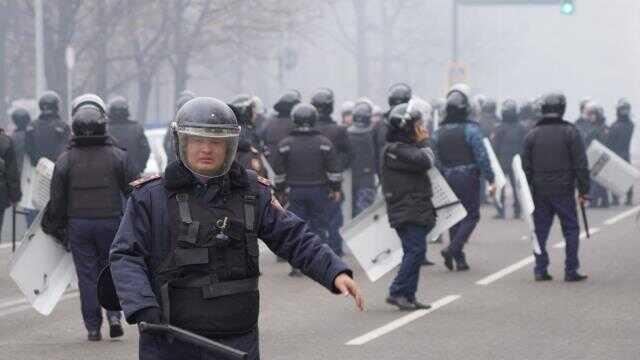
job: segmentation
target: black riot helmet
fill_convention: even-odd
[[[512,99],[506,99],[502,104],[501,110],[502,120],[508,122],[513,122],[517,121],[518,117],[518,106],[516,101]]]
[[[627,118],[631,116],[631,105],[628,99],[625,98],[621,98],[618,102],[616,106],[616,112],[618,117],[620,117]]]
[[[468,97],[464,92],[457,90],[453,90],[448,93],[446,100],[445,109],[447,119],[457,119],[462,120],[467,118],[470,114],[471,108]]]
[[[171,125],[173,133],[174,145],[177,157],[182,164],[194,174],[210,178],[222,176],[226,174],[231,167],[236,155],[241,127],[238,124],[235,114],[230,107],[218,99],[207,97],[196,97],[183,105],[178,111],[175,120]]]
[[[11,118],[18,130],[25,130],[28,125],[31,121],[31,118],[29,113],[26,109],[18,107],[14,109],[11,113]]]
[[[293,109],[291,113],[291,118],[293,123],[297,130],[307,131],[314,127],[318,117],[318,113],[316,109],[313,105],[305,103],[301,103],[296,105]]]
[[[371,104],[367,101],[360,101],[355,104],[353,111],[353,123],[358,125],[362,127],[367,127],[371,125],[371,120],[373,113],[373,108]]]
[[[104,136],[106,133],[106,122],[107,120],[106,107],[103,100],[98,95],[87,93],[75,98],[72,103],[72,131],[74,136],[79,137]]]
[[[109,102],[107,109],[108,116],[110,120],[115,121],[128,119],[130,114],[129,111],[129,106],[128,102],[125,97],[119,96],[114,96]]]
[[[38,103],[41,113],[45,115],[54,115],[58,114],[59,110],[60,98],[58,94],[54,91],[49,91],[44,92],[40,98]]]
[[[184,90],[179,94],[178,99],[176,102],[176,113],[178,112],[181,107],[189,101],[195,98],[196,94],[193,92],[189,90]]]
[[[334,107],[334,95],[332,90],[328,88],[320,88],[314,92],[311,98],[311,103],[318,111],[320,115],[328,115],[332,114]]]
[[[388,103],[391,108],[397,105],[409,102],[412,96],[412,90],[410,86],[405,83],[396,83],[389,88],[388,95]]]
[[[392,108],[388,116],[388,124],[391,131],[398,132],[402,132],[408,135],[413,133],[415,124],[422,121],[422,113],[410,103],[404,103],[396,106]]]
[[[299,91],[295,90],[289,90],[283,94],[275,104],[273,108],[279,115],[288,117],[291,113],[293,107],[301,102],[301,95]]]
[[[544,95],[543,96],[540,103],[540,107],[542,114],[543,118],[562,118],[565,114],[567,102],[564,94],[560,92],[551,92]]]
[[[241,94],[234,97],[228,104],[233,111],[235,115],[240,126],[253,126],[254,112],[254,99],[251,95]]]

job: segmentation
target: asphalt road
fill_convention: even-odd
[[[613,359],[640,359],[640,258],[640,225],[635,221],[639,208],[622,207],[606,210],[589,210],[590,223],[596,232],[589,240],[583,240],[580,248],[582,271],[591,276],[585,283],[566,283],[562,281],[564,256],[561,245],[553,246],[562,241],[557,222],[548,245],[552,263],[550,270],[555,279],[547,283],[534,283],[532,275],[531,255],[525,222],[516,220],[492,220],[493,209],[485,207],[482,212],[483,218],[467,249],[471,271],[464,273],[449,272],[443,266],[439,255],[440,245],[429,245],[430,258],[439,264],[422,270],[418,298],[439,306],[435,310],[409,313],[398,312],[384,303],[388,286],[394,274],[388,274],[375,283],[370,283],[350,257],[346,260],[353,264],[366,296],[366,313],[357,313],[351,300],[331,294],[308,279],[288,278],[288,264],[278,264],[270,253],[263,253],[261,286],[262,311],[260,323],[262,359]],[[116,341],[106,340],[99,343],[87,343],[76,292],[69,293],[49,317],[40,316],[25,303],[6,271],[11,252],[6,246],[0,250],[0,359],[137,359],[137,336],[135,327],[126,327],[126,337]]]

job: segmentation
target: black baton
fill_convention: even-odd
[[[589,239],[590,239],[590,234],[588,222],[586,213],[586,209],[583,201],[580,201],[580,207],[582,215],[583,222],[586,234],[586,238]]]
[[[16,246],[16,220],[17,210],[15,204],[12,208],[12,252],[15,252]]]
[[[245,360],[249,358],[247,353],[209,339],[178,327],[166,324],[152,324],[144,322],[139,322],[138,327],[141,333],[160,334],[170,335],[184,342],[206,349],[219,356],[232,360]]]

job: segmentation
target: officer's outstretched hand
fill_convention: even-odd
[[[356,307],[361,311],[365,310],[364,309],[364,299],[357,283],[348,275],[343,273],[339,275],[335,278],[334,283],[335,287],[345,296],[352,296],[355,300]]]

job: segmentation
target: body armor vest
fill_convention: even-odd
[[[445,168],[451,168],[459,166],[470,165],[474,164],[474,156],[471,146],[467,143],[465,131],[466,126],[464,125],[458,126],[444,127],[439,130],[437,149],[438,156],[441,163]]]
[[[257,233],[257,202],[256,177],[253,173],[249,178],[250,190],[227,194],[220,207],[212,208],[201,199],[185,192],[177,194],[169,203],[169,219],[174,219],[170,225],[171,250],[156,270],[156,288],[159,289],[163,316],[167,323],[210,337],[239,334],[251,331],[257,325],[259,310],[259,300],[258,281],[259,273]]]

